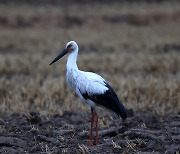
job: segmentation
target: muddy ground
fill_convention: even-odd
[[[49,117],[41,116],[37,113],[33,112],[26,114],[15,113],[7,115],[1,118],[0,123],[0,153],[136,153],[141,152],[171,153],[180,152],[180,114],[164,116],[160,117],[150,113],[135,113],[133,116],[132,111],[129,111],[131,115],[124,123],[115,115],[107,116],[109,115],[103,116],[100,113],[99,136],[99,144],[91,147],[89,145],[90,114],[83,112],[71,112],[67,111],[62,114],[64,115],[55,114]]]

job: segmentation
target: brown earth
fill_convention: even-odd
[[[0,135],[0,153],[136,153],[140,152],[167,153],[178,153],[180,150],[180,114],[172,115],[173,114],[160,117],[156,116],[151,113],[137,113],[123,122],[115,115],[107,116],[100,116],[99,133],[99,144],[91,147],[89,144],[90,114],[83,112],[71,112],[67,111],[62,114],[64,115],[55,114],[51,116],[42,116],[38,113],[32,112],[28,114],[12,113],[1,118],[0,125],[1,130]],[[128,112],[132,115],[132,111]]]

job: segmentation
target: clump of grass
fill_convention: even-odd
[[[180,57],[180,53],[178,49],[169,48],[168,51],[163,49],[166,44],[178,44],[180,33],[179,25],[177,21],[173,23],[165,25],[161,22],[155,24],[147,25],[140,27],[120,23],[116,24],[104,24],[96,18],[91,18],[92,21],[83,24],[61,29],[50,23],[44,27],[36,26],[20,28],[10,27],[0,27],[0,96],[0,106],[2,112],[21,112],[38,111],[44,114],[51,114],[56,112],[61,113],[65,110],[87,110],[88,108],[85,104],[81,103],[79,99],[70,88],[68,88],[65,82],[65,69],[66,58],[52,66],[48,65],[53,58],[58,54],[59,50],[63,49],[67,41],[74,39],[79,43],[80,51],[78,61],[79,68],[83,70],[96,72],[105,78],[114,88],[120,98],[127,108],[131,108],[136,111],[152,111],[160,115],[170,112],[177,113],[180,109]],[[58,14],[62,17],[66,15],[63,11],[58,12],[56,6],[38,6],[34,7],[24,6],[21,11],[18,6],[15,8],[11,5],[7,5],[2,9],[7,16],[12,19],[17,17],[5,9],[9,10],[13,9],[14,13],[24,17],[34,15],[34,9],[41,12],[42,8],[50,10],[50,17],[57,16]],[[100,11],[98,7],[93,8],[99,10],[98,17],[104,17],[107,6],[102,5]],[[108,12],[112,16],[119,13],[119,9],[114,6],[115,10]],[[149,7],[146,13],[153,12],[157,12],[156,7]],[[123,12],[128,14],[132,10],[128,10],[126,5]],[[134,14],[140,7],[133,6]],[[78,10],[79,6],[72,6],[72,10]],[[89,8],[84,14],[90,16]],[[47,16],[47,12],[42,11],[43,16]],[[82,16],[78,11],[75,16]],[[69,16],[74,15],[70,10]],[[163,5],[165,10],[168,6]],[[141,6],[145,8],[148,6]],[[29,11],[22,11],[26,9]]]

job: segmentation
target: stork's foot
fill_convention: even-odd
[[[93,142],[91,141],[90,140],[89,146],[93,146]]]

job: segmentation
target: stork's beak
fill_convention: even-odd
[[[54,63],[64,56],[65,55],[67,54],[67,49],[63,49],[65,50],[61,50],[63,51],[61,52],[60,53],[49,65],[53,64]]]

